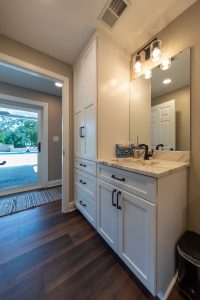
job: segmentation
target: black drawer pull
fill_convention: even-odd
[[[84,207],[86,207],[86,204],[83,204],[82,200],[80,200],[79,203]]]
[[[114,179],[121,181],[125,181],[125,178],[119,178],[117,177],[113,174],[111,177]]]
[[[87,165],[80,163],[80,166],[84,167],[88,166]]]
[[[116,191],[116,189],[113,189],[112,194],[112,206],[116,207],[116,203],[114,203],[114,195]]]
[[[121,191],[120,190],[117,194],[117,209],[120,209],[121,211],[122,207],[120,206],[119,205],[119,195],[121,195]]]
[[[82,180],[79,180],[80,183],[86,185],[86,182]]]

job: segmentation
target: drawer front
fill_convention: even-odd
[[[76,206],[79,210],[94,227],[96,228],[96,203],[87,196],[80,188],[76,187],[75,190],[75,204]]]
[[[75,185],[81,187],[82,189],[91,199],[96,200],[96,177],[93,176],[82,171],[78,169],[74,169],[74,175]]]
[[[145,176],[140,174],[130,172],[115,168],[99,164],[98,163],[97,168],[97,174],[98,178],[103,180],[127,191],[153,203],[155,203],[156,199],[156,179],[152,177]]]
[[[96,162],[92,161],[79,158],[75,158],[75,162],[74,164],[75,168],[79,169],[92,175],[96,176]]]

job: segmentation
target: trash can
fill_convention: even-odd
[[[200,235],[196,233],[191,231],[187,231],[180,239],[177,244],[178,256],[178,280],[179,290],[182,295],[187,299],[194,300],[200,300]]]

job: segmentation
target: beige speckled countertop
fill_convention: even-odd
[[[145,160],[141,158],[137,159],[133,158],[122,158],[102,159],[97,161],[97,163],[125,170],[136,173],[158,178],[165,176],[178,171],[182,169],[186,168],[190,166],[188,156],[184,156],[184,155],[177,151],[177,156],[173,151],[173,158],[172,158],[168,155],[166,155],[166,152],[160,153],[160,152],[155,155],[152,159],[146,160]],[[157,158],[155,157],[159,157],[159,159]],[[185,157],[185,159],[182,158]]]

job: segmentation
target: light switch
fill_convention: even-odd
[[[58,136],[53,136],[52,140],[54,141],[52,142],[59,142],[60,141],[60,137]]]

